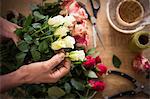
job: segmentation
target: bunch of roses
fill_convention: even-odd
[[[103,63],[102,65],[101,60],[99,56],[98,56],[95,58],[93,58],[93,57],[89,55],[90,56],[86,56],[86,60],[85,63],[84,61],[82,65],[87,69],[94,69],[94,70],[98,76],[101,76],[107,72],[107,68]],[[105,87],[105,86],[104,82],[100,81],[96,79],[90,79],[89,81],[88,79],[89,86],[93,88],[92,89],[96,90],[97,91],[103,91]]]
[[[88,44],[88,36],[87,31],[88,33],[87,22],[87,15],[84,9],[80,7],[76,1],[74,0],[64,0],[64,1],[62,4],[63,10],[64,8],[66,12],[65,16],[61,15],[56,16],[48,20],[48,24],[53,26],[54,27],[58,27],[54,33],[54,35],[59,36],[59,39],[51,44],[51,48],[54,50],[58,50],[64,48],[70,48],[74,49],[75,43],[77,47],[82,47],[86,48]],[[107,72],[107,69],[105,65],[101,63],[101,60],[99,56],[98,55],[95,59],[91,56],[90,55],[85,57],[85,53],[84,50],[75,50],[77,51],[72,51],[67,53],[66,56],[67,57],[73,62],[81,61],[82,63],[81,67],[82,66],[88,70],[92,70],[92,68],[95,73],[96,71],[96,75],[101,76]],[[104,82],[100,81],[97,79],[89,79],[87,82],[89,87],[97,91],[103,91],[105,87],[105,86]]]
[[[88,33],[87,20],[88,16],[83,8],[80,7],[76,0],[64,0],[62,4],[62,8],[63,8],[62,12],[65,12],[66,15],[70,15],[74,17],[76,21],[74,24],[74,29],[72,31],[72,35],[75,39],[77,44],[76,45],[78,46],[87,47],[87,46],[89,42]]]

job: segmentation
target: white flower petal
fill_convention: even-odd
[[[74,49],[75,39],[73,37],[69,36],[66,37],[62,40],[65,42],[66,48],[70,48]]]
[[[65,47],[65,45],[64,40],[63,42],[61,38],[60,40],[58,40],[54,42],[51,44],[51,48],[54,50],[58,50]]]
[[[58,27],[54,33],[54,35],[56,35],[62,37],[67,35],[67,32],[69,32],[69,29],[68,28],[64,26],[60,26],[59,29]]]
[[[48,23],[49,25],[53,25],[55,27],[63,24],[64,22],[64,17],[60,15],[56,16],[52,18],[49,18]]]
[[[73,26],[73,22],[75,22],[76,21],[74,17],[71,15],[67,16],[65,16],[64,26],[68,27],[69,26]]]
[[[83,50],[77,50],[75,51],[71,51],[68,56],[69,57],[71,61],[83,61],[85,58],[85,54]]]

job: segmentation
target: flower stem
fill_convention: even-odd
[[[53,36],[54,35],[50,35],[48,36],[46,36],[39,39],[42,40]]]
[[[90,89],[88,87],[86,94],[86,98],[88,96],[89,92]]]
[[[30,36],[34,36],[32,35],[36,34],[40,32],[50,26],[48,25],[44,26],[46,27],[41,28],[35,32]]]
[[[97,91],[96,91],[87,99],[92,99],[97,93]]]

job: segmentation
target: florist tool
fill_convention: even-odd
[[[100,4],[99,0],[90,0],[91,8],[92,6],[93,16],[91,16],[92,27],[93,31],[93,43],[95,48],[97,46],[96,41],[96,35],[97,35],[100,42],[103,48],[104,48],[105,50],[104,45],[101,38],[101,33],[97,27],[96,22],[98,10],[100,9]]]
[[[129,45],[129,47],[132,51],[136,52],[140,52],[145,49],[150,48],[150,32],[148,31],[141,31],[139,32],[138,32],[132,35],[132,39]]]
[[[111,74],[117,75],[127,79],[132,82],[135,86],[135,88],[131,90],[123,92],[120,93],[110,97],[107,97],[106,95],[105,99],[113,99],[123,96],[132,96],[139,93],[139,92],[143,92],[148,95],[150,95],[150,86],[148,85],[144,85],[139,82],[135,79],[128,75],[119,71],[111,70],[109,70],[108,73],[108,75]]]

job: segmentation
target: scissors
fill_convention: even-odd
[[[96,35],[97,35],[100,42],[103,48],[105,49],[104,45],[101,38],[102,37],[101,34],[100,30],[97,28],[96,22],[98,10],[100,9],[100,4],[99,0],[90,0],[91,7],[93,12],[93,16],[90,17],[90,19],[92,23],[93,37],[93,46],[96,47],[97,46],[96,41]]]
[[[111,70],[109,70],[108,73],[108,75],[111,74],[117,75],[127,79],[133,83],[135,87],[134,88],[134,89],[127,91],[119,93],[113,96],[108,97],[108,96],[103,97],[106,99],[115,99],[122,96],[132,96],[139,93],[139,92],[143,92],[148,95],[150,95],[150,86],[148,82],[147,81],[147,85],[145,84],[146,85],[142,84],[135,79],[128,75],[119,71]]]

